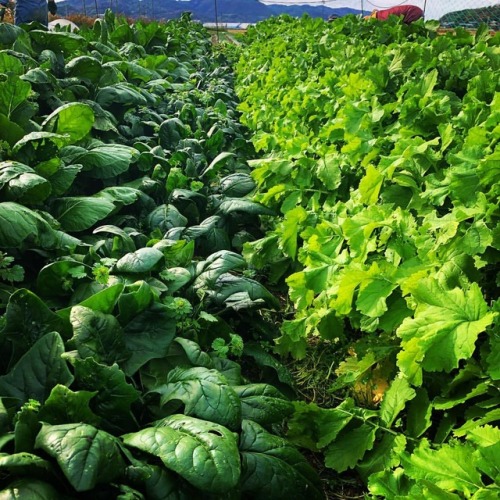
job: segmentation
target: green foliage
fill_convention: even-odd
[[[318,480],[299,452],[278,434],[292,411],[292,402],[261,375],[257,383],[250,382],[255,373],[210,348],[216,339],[225,339],[231,356],[243,360],[245,343],[274,335],[272,325],[262,317],[254,321],[259,309],[277,307],[276,297],[253,278],[239,252],[244,244],[261,236],[259,216],[273,211],[244,197],[255,187],[245,161],[255,153],[238,119],[231,72],[222,56],[214,56],[207,31],[187,16],[168,22],[129,25],[109,12],[90,29],[82,28],[78,34],[27,30],[0,24],[0,279],[0,498],[71,498],[84,495],[111,498],[235,498],[255,489],[256,476],[244,466],[249,452],[247,426],[258,426],[261,443],[272,449],[277,443],[288,450],[276,470],[273,484],[258,487],[262,497],[272,496],[294,476],[294,488],[305,490]],[[265,361],[275,371],[285,369],[269,352]],[[290,379],[280,385],[293,397]]]
[[[332,23],[284,17],[269,20],[249,29],[237,68],[237,89],[243,121],[254,133],[252,141],[263,156],[250,162],[256,187],[252,197],[281,216],[263,219],[267,232],[262,239],[245,243],[244,256],[257,268],[286,283],[296,311],[283,323],[275,351],[303,360],[312,336],[335,342],[350,356],[336,367],[330,391],[353,396],[331,409],[298,406],[291,422],[289,436],[295,443],[324,453],[326,465],[339,473],[354,467],[367,482],[373,495],[391,498],[492,498],[498,495],[498,475],[481,461],[484,453],[494,453],[483,443],[464,441],[470,431],[498,420],[498,341],[498,148],[498,38],[481,29],[475,36],[462,30],[438,36],[432,23],[405,25],[395,19],[382,23],[347,16]],[[465,456],[479,456],[465,464]]]

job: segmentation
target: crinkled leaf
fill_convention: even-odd
[[[431,449],[427,441],[422,441],[419,447],[410,455],[403,455],[402,462],[406,474],[414,480],[426,480],[447,491],[459,491],[468,494],[473,493],[484,486],[482,481],[480,472],[476,469],[472,458],[473,448],[467,444],[460,444],[444,445],[436,450]]]
[[[111,435],[88,424],[76,423],[53,425],[44,424],[36,440],[36,448],[41,449],[57,460],[58,465],[72,486],[79,492],[92,490],[97,484],[111,482],[124,474],[125,464],[121,455],[117,439]]]
[[[274,211],[264,206],[250,200],[239,198],[232,198],[224,200],[219,206],[218,209],[218,213],[226,215],[235,212],[242,212],[243,214],[260,215],[274,215]]]
[[[69,338],[71,331],[71,327],[69,323],[50,310],[48,306],[36,295],[32,292],[26,289],[19,289],[11,295],[7,307],[4,317],[5,321],[2,333],[15,345],[18,351],[23,353],[37,341],[46,334],[55,331],[65,338]]]
[[[142,106],[148,104],[148,99],[141,93],[139,88],[128,82],[121,82],[100,88],[96,96],[95,101],[104,108],[112,107],[114,105],[118,104],[129,107],[136,106]]]
[[[413,318],[406,318],[396,332],[402,339],[402,350],[398,356],[398,364],[403,372],[414,385],[422,384],[422,369],[429,371],[450,371],[458,366],[459,361],[471,357],[475,349],[475,343],[478,337],[494,320],[496,313],[489,312],[481,291],[478,285],[474,283],[467,289],[445,290],[434,281],[422,279],[412,292],[418,304]]]
[[[223,193],[227,196],[232,197],[242,197],[246,195],[255,189],[256,185],[255,183],[249,174],[241,173],[234,173],[227,176],[220,180],[220,188]]]
[[[214,368],[214,363],[212,358],[205,352],[201,348],[197,343],[191,340],[180,337],[175,338],[175,343],[180,346],[183,350],[189,362],[194,366],[209,368]]]
[[[161,404],[165,405],[170,402],[182,401],[185,406],[185,414],[190,415],[221,424],[231,429],[237,429],[241,421],[241,403],[233,388],[229,386],[226,380],[218,371],[201,367],[187,368],[178,367],[170,371],[167,379],[167,383],[150,391],[161,394]]]
[[[320,482],[314,470],[297,449],[292,446],[284,439],[269,433],[256,423],[248,420],[243,420],[240,440],[241,464],[241,490],[246,496],[254,498],[269,498],[278,499],[297,498],[320,499],[324,498]]]
[[[204,261],[198,264],[197,269],[197,276],[193,283],[192,288],[195,290],[206,288],[212,288],[217,278],[228,271],[245,268],[245,261],[240,255],[230,251],[222,250],[211,255]]]
[[[270,385],[266,384],[249,384],[240,386],[233,386],[233,389],[241,400],[242,417],[247,420],[251,420],[261,425],[266,425],[279,422],[289,415],[293,412],[293,404],[282,395],[277,389]]]
[[[235,434],[218,424],[182,415],[175,415],[159,422],[158,427],[141,429],[141,431],[123,436],[124,443],[128,446],[136,448],[160,458],[166,467],[174,471],[200,490],[211,493],[222,493],[230,491],[238,483],[240,476],[240,461]]]
[[[93,425],[98,425],[100,421],[99,417],[93,413],[89,406],[93,398],[98,392],[82,391],[73,392],[65,386],[58,384],[53,389],[39,412],[39,420],[53,425],[58,424],[81,422]]]
[[[373,474],[386,470],[390,470],[400,465],[400,456],[405,450],[407,440],[403,434],[395,434],[385,433],[377,444],[373,449],[367,452],[363,458],[362,462],[357,465],[356,470],[365,482]]]
[[[385,498],[409,498],[410,482],[404,474],[403,469],[399,468],[393,470],[387,470],[370,475],[368,486],[370,493]]]
[[[70,341],[72,346],[76,348],[81,358],[91,357],[98,361],[106,364],[121,363],[131,355],[125,347],[123,331],[118,321],[115,316],[90,309],[86,307],[77,305],[73,307],[70,314],[70,321],[73,327],[73,336]]]
[[[224,273],[218,277],[212,288],[206,291],[206,296],[210,298],[215,304],[220,305],[235,299],[242,299],[249,306],[258,305],[264,303],[274,307],[278,307],[278,299],[268,291],[265,287],[255,280],[241,276],[236,276],[229,273]]]
[[[97,363],[92,357],[84,360],[74,359],[73,363],[75,367],[75,377],[79,388],[89,391],[98,391],[92,400],[92,409],[96,414],[104,419],[100,426],[111,431],[132,429],[136,424],[131,414],[130,406],[139,399],[140,393],[126,381],[125,374],[116,364],[109,366]]]
[[[65,67],[67,74],[71,77],[75,77],[84,78],[90,80],[96,84],[101,76],[103,71],[101,62],[97,58],[86,55],[81,55],[81,56],[72,58],[66,65]]]

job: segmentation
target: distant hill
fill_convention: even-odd
[[[132,17],[145,17],[157,19],[170,19],[179,17],[183,12],[191,12],[193,19],[206,23],[212,23],[216,21],[214,0],[140,0],[89,0],[85,1],[79,0],[66,0],[58,3],[59,13],[62,16],[70,14],[85,13],[90,16],[96,16],[96,5],[98,14],[103,14],[108,7],[117,12]],[[217,0],[217,21],[221,23],[254,23],[270,17],[285,14],[297,17],[307,14],[311,17],[320,17],[326,19],[331,15],[343,16],[349,14],[361,14],[361,11],[348,8],[329,8],[325,6],[295,5],[297,6],[271,5],[265,5],[256,0]]]

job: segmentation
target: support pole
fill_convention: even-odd
[[[214,0],[215,17],[216,33],[217,42],[219,43],[220,39],[219,38],[219,32],[218,19],[217,0]]]

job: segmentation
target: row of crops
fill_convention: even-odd
[[[433,24],[363,21],[350,16],[333,22],[283,17],[260,23],[249,31],[242,45],[221,50],[212,46],[207,32],[187,16],[167,23],[127,24],[110,13],[77,34],[0,24],[0,498],[261,499],[325,498],[324,486],[307,457],[321,457],[332,476],[355,470],[375,498],[497,498],[500,486],[499,373],[498,289],[500,156],[498,152],[500,104],[498,89],[499,39],[482,30],[437,36]],[[317,340],[347,355],[324,381],[340,404],[331,407],[298,401],[294,380],[277,356],[285,355],[300,361]]]
[[[339,473],[355,468],[374,496],[389,498],[498,498],[500,485],[500,393],[500,331],[498,327],[500,151],[500,99],[498,74],[500,67],[500,35],[492,36],[485,27],[473,35],[463,30],[443,36],[436,35],[436,25],[419,22],[407,27],[393,20],[383,23],[346,17],[327,24],[311,19],[276,18],[249,29],[247,45],[237,67],[237,92],[241,100],[242,121],[254,134],[252,141],[262,157],[250,162],[257,188],[253,198],[280,215],[264,219],[267,236],[244,246],[246,259],[277,283],[286,282],[295,314],[283,323],[276,351],[300,359],[308,356],[308,345],[317,338],[347,354],[335,368],[335,375],[325,382],[340,402],[330,408],[298,402],[288,424],[288,438],[296,444],[323,454],[326,466]]]
[[[187,17],[166,23],[130,26],[111,14],[78,34],[0,25],[0,498],[73,498],[170,499],[193,498],[282,498],[298,493],[304,498],[321,498],[321,487],[313,468],[283,436],[281,421],[293,412],[291,376],[259,342],[271,343],[277,334],[272,315],[278,299],[256,280],[241,255],[243,243],[262,237],[259,217],[273,212],[244,196],[255,188],[247,161],[255,152],[238,120],[231,70],[213,50],[207,32]]]

